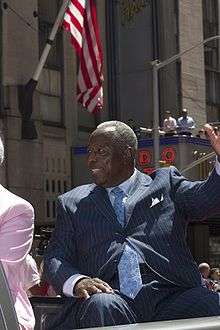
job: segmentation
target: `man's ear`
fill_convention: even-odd
[[[131,147],[130,146],[126,146],[128,147],[124,150],[124,159],[129,160],[131,160],[133,157],[133,151]]]

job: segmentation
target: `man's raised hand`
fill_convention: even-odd
[[[210,124],[206,124],[205,123],[204,128],[206,135],[208,138],[217,156],[219,161],[220,161],[220,135],[217,131],[216,133],[214,129]]]

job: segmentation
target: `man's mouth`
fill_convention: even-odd
[[[100,168],[92,168],[91,171],[92,174],[95,175],[99,173],[102,169]]]

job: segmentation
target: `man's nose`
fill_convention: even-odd
[[[90,163],[96,161],[96,152],[94,151],[90,151],[90,153],[88,155],[88,163]]]

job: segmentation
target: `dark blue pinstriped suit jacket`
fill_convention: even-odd
[[[65,281],[74,274],[83,274],[93,277],[98,277],[110,283],[116,271],[118,262],[123,251],[125,243],[129,242],[145,261],[149,269],[163,279],[183,288],[201,285],[201,278],[194,261],[186,244],[185,237],[186,228],[189,221],[194,220],[201,220],[207,217],[220,212],[220,178],[214,170],[207,181],[193,183],[186,180],[174,167],[158,169],[153,175],[149,176],[138,171],[136,181],[126,203],[126,210],[127,224],[123,229],[119,224],[105,189],[94,184],[80,186],[59,197],[58,206],[58,216],[55,230],[46,252],[45,261],[45,270],[48,278],[57,291],[61,292]],[[156,198],[162,201],[152,206],[152,200]]]

